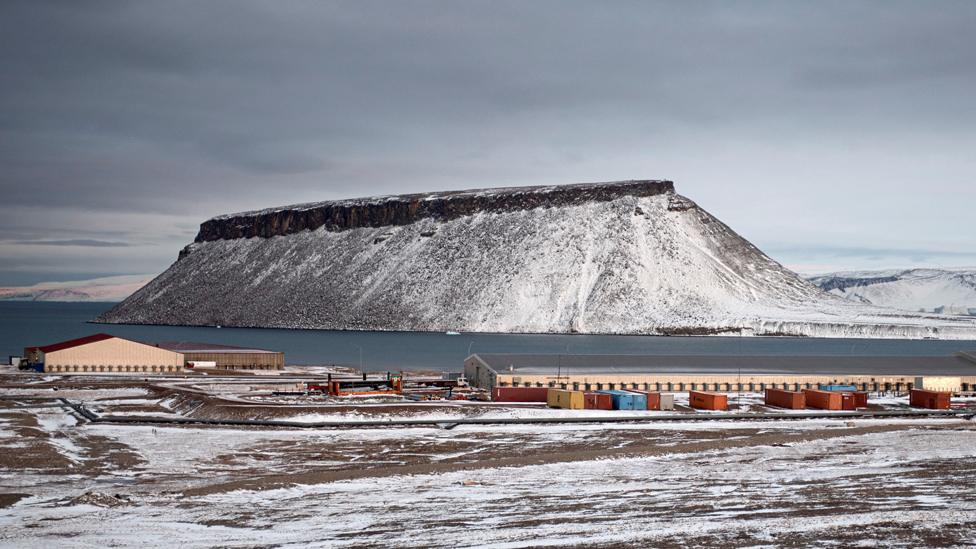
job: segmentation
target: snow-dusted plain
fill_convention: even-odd
[[[655,196],[622,196],[608,201],[587,201],[514,211],[482,211],[444,221],[430,216],[408,224],[331,231],[324,227],[281,236],[195,241],[172,267],[99,320],[121,323],[372,330],[619,334],[700,334],[791,335],[841,337],[976,339],[976,319],[895,311],[853,302],[828,294],[781,266],[688,199],[669,191]],[[246,221],[247,213],[232,217]]]
[[[79,425],[58,408],[31,410],[45,445],[68,461],[64,472],[36,467],[0,470],[0,490],[27,496],[0,509],[0,545],[14,547],[560,547],[667,546],[671,547],[852,546],[914,547],[965,546],[976,542],[976,490],[976,431],[971,422],[956,420],[858,420],[858,427],[898,427],[890,431],[782,443],[770,442],[687,451],[680,447],[710,433],[708,440],[748,441],[752,437],[846,428],[842,421],[724,422],[629,426],[462,426],[455,429],[351,430],[323,432]],[[516,456],[525,448],[615,447],[643,437],[658,437],[665,450],[658,455],[511,466],[456,467],[445,472],[391,475],[381,469],[386,458],[391,468],[408,452],[424,453],[432,464],[470,458],[492,446]],[[377,475],[269,489],[199,490],[207,484],[238,475],[260,475],[296,469],[293,451],[314,448],[303,456],[309,467],[329,468],[362,460],[377,462]],[[131,456],[126,467],[93,469],[93,448],[107,446]],[[0,421],[0,445],[5,453],[22,451],[7,434],[26,412],[7,410]],[[316,454],[315,448],[336,448],[345,454]],[[456,445],[474,444],[475,455]]]
[[[976,268],[964,269],[921,269],[848,272],[826,274],[808,278],[812,283],[833,294],[852,301],[911,311],[923,311],[976,316]]]

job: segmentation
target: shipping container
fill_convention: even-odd
[[[549,408],[574,409],[584,409],[585,404],[583,391],[576,391],[557,389],[548,389],[547,402]]]
[[[782,390],[778,389],[766,389],[765,394],[764,403],[768,406],[790,409],[804,409],[806,406],[806,400],[803,392]]]
[[[855,391],[857,392],[841,392],[842,398],[842,410],[854,410],[867,407],[867,392]]]
[[[706,392],[696,391],[689,391],[689,405],[693,408],[707,410],[728,410],[728,398],[726,394]]]
[[[547,402],[548,388],[542,387],[494,387],[492,390],[492,400],[498,402],[539,402],[543,403]]]
[[[629,390],[629,392],[637,393],[643,395],[646,399],[646,410],[660,410],[660,393],[656,392],[643,391],[637,390]]]
[[[642,395],[624,391],[614,390],[599,391],[597,392],[611,395],[613,403],[613,410],[642,410],[646,409],[646,400],[642,399],[638,400]]]
[[[648,410],[648,398],[646,393],[635,391],[631,391],[625,390],[624,392],[631,393],[634,397],[635,400],[634,405],[634,410]]]
[[[949,409],[951,402],[951,393],[916,389],[910,390],[910,406],[914,407],[932,409]]]
[[[812,408],[826,410],[841,410],[843,407],[843,398],[841,394],[837,392],[809,389],[804,389],[803,392],[805,396],[806,406]]]
[[[855,385],[846,384],[820,384],[818,387],[819,390],[825,391],[829,391],[852,392],[859,390]]]
[[[611,395],[603,393],[588,392],[584,394],[584,408],[588,409],[609,410],[613,410],[613,400]]]
[[[670,410],[674,410],[674,395],[670,393],[660,393],[659,400],[659,410],[666,411]]]

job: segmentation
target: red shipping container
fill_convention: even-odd
[[[647,397],[647,410],[660,410],[660,392],[654,392],[635,390],[627,390],[630,392],[642,394]]]
[[[692,408],[708,410],[728,410],[728,402],[727,395],[718,393],[694,391],[689,391],[689,403]]]
[[[550,389],[546,387],[494,387],[492,390],[492,400],[498,402],[547,402],[548,390]]]
[[[811,408],[826,410],[843,410],[843,398],[841,393],[811,389],[804,389],[803,392],[805,396],[806,405]]]
[[[855,410],[859,408],[867,408],[867,392],[842,392],[842,410]]]
[[[930,391],[921,389],[912,389],[910,392],[910,406],[929,409],[949,409],[951,402],[951,393],[945,392]]]
[[[604,393],[594,393],[584,393],[584,409],[613,410],[613,404],[612,395]]]
[[[766,389],[764,401],[766,405],[771,406],[790,409],[804,409],[806,406],[806,400],[804,392],[789,391],[777,389]]]

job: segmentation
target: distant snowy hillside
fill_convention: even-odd
[[[946,338],[976,339],[976,320],[930,314],[903,313],[848,301],[824,292],[777,263],[693,202],[675,193],[669,181],[631,181],[614,183],[481,190],[385,197],[306,204],[216,217],[203,223],[196,239],[168,270],[99,319],[104,322],[123,323],[371,330],[501,332],[531,333],[800,335],[824,337]]]
[[[912,269],[902,270],[833,273],[809,278],[811,282],[828,292],[852,301],[911,311],[919,311],[976,316],[976,269]]]
[[[32,286],[14,287],[0,287],[0,301],[62,301],[79,302],[83,301],[116,302],[121,301],[139,289],[152,279],[152,275],[124,275],[79,281],[59,282],[44,282]]]

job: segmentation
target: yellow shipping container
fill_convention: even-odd
[[[584,409],[584,393],[581,391],[574,391],[558,389],[549,389],[547,396],[548,407],[552,408],[575,409]]]

